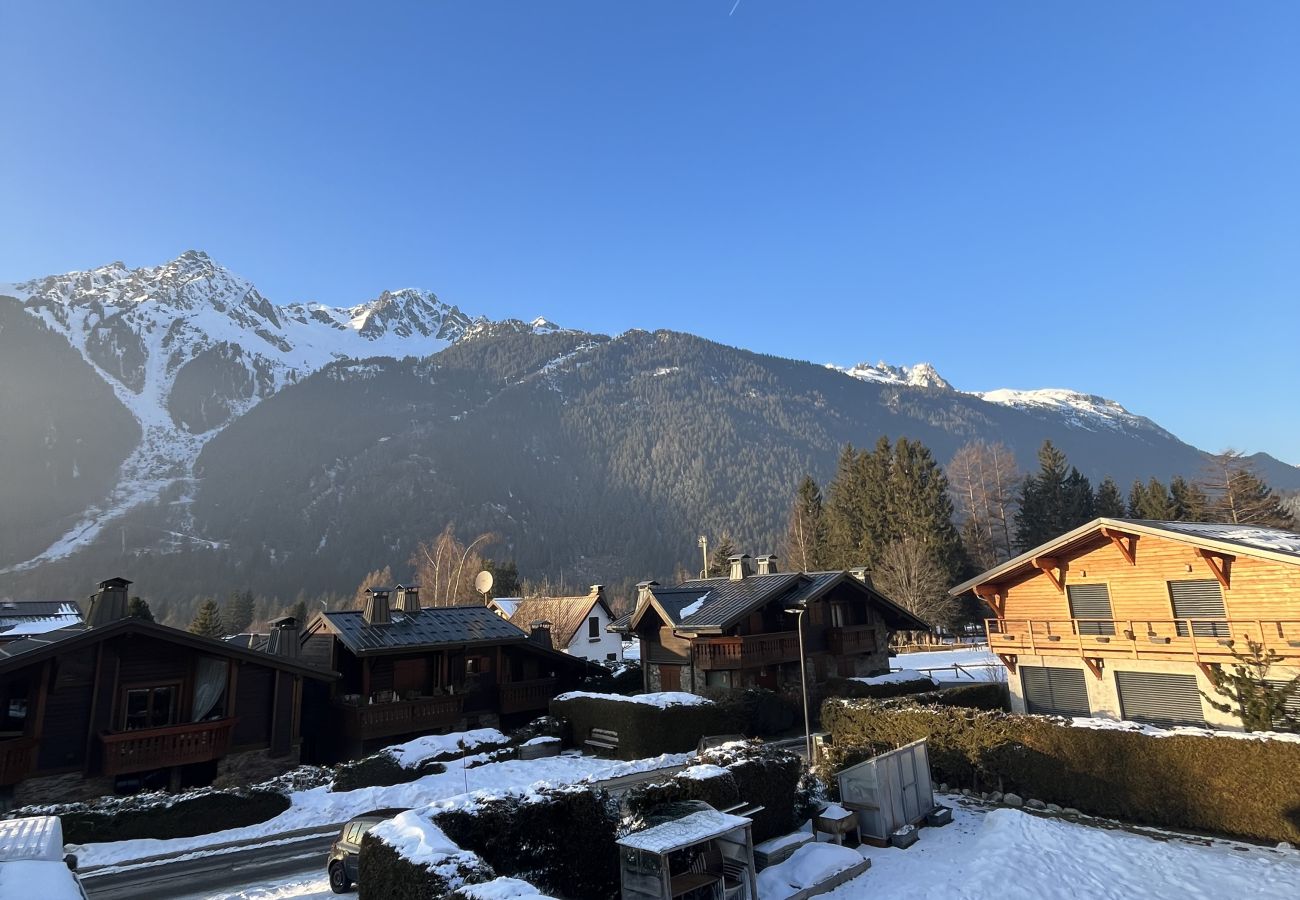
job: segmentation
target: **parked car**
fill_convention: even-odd
[[[408,810],[399,808],[377,810],[355,817],[343,826],[339,838],[332,844],[327,862],[327,869],[330,886],[334,893],[345,893],[351,890],[359,876],[358,866],[361,841],[364,835],[378,824]]]
[[[0,821],[0,897],[32,896],[45,900],[88,900],[75,872],[77,861],[75,856],[65,855],[61,821],[57,816],[41,816]]]

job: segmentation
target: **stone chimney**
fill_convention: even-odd
[[[777,574],[778,570],[777,561],[778,557],[773,554],[769,554],[760,556],[756,558],[757,566],[756,574],[763,575]]]
[[[538,620],[530,622],[530,630],[529,639],[533,642],[549,649],[553,649],[552,636],[552,629],[553,623],[548,620]]]
[[[873,584],[869,568],[864,566],[860,566],[849,569],[849,573],[855,578],[862,582],[869,587],[873,587]]]
[[[420,612],[419,587],[415,585],[405,586],[398,584],[395,589],[398,599],[398,608],[405,614],[414,614]]]
[[[86,619],[86,624],[92,627],[107,625],[127,616],[128,600],[128,587],[133,583],[118,576],[98,583],[98,590],[90,599],[90,607]]]
[[[391,624],[390,593],[389,588],[367,588],[367,601],[363,613],[363,620],[369,625],[375,626]]]
[[[648,599],[654,588],[659,586],[659,582],[652,580],[637,583],[637,603],[639,604]]]
[[[284,658],[297,659],[300,654],[300,636],[298,621],[293,616],[284,616],[271,621],[266,650],[269,654]]]
[[[743,579],[752,574],[749,562],[751,558],[748,554],[731,555],[728,559],[730,566],[729,580],[733,581],[738,581]]]

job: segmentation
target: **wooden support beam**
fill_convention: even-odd
[[[1232,562],[1235,558],[1232,554],[1210,551],[1200,547],[1194,547],[1194,554],[1204,561],[1225,591],[1230,589],[1230,571]]]
[[[1083,660],[1096,679],[1102,680],[1102,661],[1100,658],[1088,657],[1083,657]]]
[[[986,586],[982,585],[975,588],[974,592],[979,599],[984,601],[992,610],[997,618],[1002,618],[1004,610],[1004,599],[999,589],[994,586]]]
[[[1205,662],[1198,662],[1197,665],[1205,676],[1209,680],[1213,683],[1213,670],[1217,668],[1217,664]]]
[[[1135,556],[1137,539],[1136,535],[1118,531],[1104,526],[1100,531],[1104,537],[1108,538],[1121,553],[1130,565],[1136,565]]]
[[[997,654],[998,657],[1013,675],[1016,671],[1018,657],[1013,654]]]
[[[1032,565],[1046,574],[1060,593],[1065,593],[1064,578],[1064,572],[1060,560],[1054,557],[1037,557],[1032,560]]]

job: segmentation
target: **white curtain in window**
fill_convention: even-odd
[[[228,677],[228,660],[204,656],[197,660],[195,677],[192,722],[199,722],[208,717],[221,698],[226,688]]]

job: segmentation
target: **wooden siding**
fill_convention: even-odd
[[[1135,564],[1130,564],[1110,541],[1099,536],[1095,542],[1068,556],[1059,556],[1065,565],[1065,584],[1108,584],[1114,619],[1167,620],[1174,618],[1168,581],[1214,578],[1209,565],[1196,554],[1192,546],[1180,542],[1144,535],[1136,540]],[[1235,620],[1272,619],[1300,619],[1300,567],[1238,555],[1229,568],[1230,589],[1224,591],[1226,618]],[[1001,586],[1005,597],[1001,619],[1070,619],[1068,600],[1045,573],[1038,572]]]
[[[270,744],[270,714],[273,698],[275,670],[250,663],[241,663],[237,679],[235,709],[236,723],[232,740],[234,746],[242,748]]]
[[[73,654],[69,654],[56,660],[50,677],[53,684],[46,698],[43,720],[39,723],[41,733],[36,765],[38,770],[62,770],[80,768],[84,763],[94,688],[93,676],[96,658],[94,648],[84,648]]]

